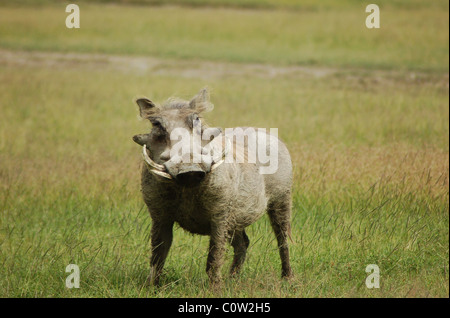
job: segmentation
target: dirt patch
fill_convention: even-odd
[[[103,68],[111,68],[127,72],[132,72],[149,73],[163,75],[174,75],[189,78],[208,78],[232,76],[255,76],[267,78],[289,75],[297,75],[321,77],[334,73],[336,70],[324,68],[296,67],[282,67],[260,64],[249,64],[222,62],[201,61],[191,60],[179,60],[150,57],[109,55],[103,54],[47,52],[25,51],[16,51],[0,49],[0,64],[39,66],[46,67],[81,66]]]
[[[282,77],[286,78],[317,79],[331,77],[338,77],[355,83],[355,87],[362,86],[368,86],[382,83],[386,85],[397,83],[421,85],[426,84],[437,85],[447,91],[449,87],[449,73],[441,74],[394,70],[376,70],[307,66],[279,66],[267,64],[222,62],[218,61],[185,60],[140,56],[126,56],[85,53],[73,53],[26,51],[20,51],[0,49],[0,65],[58,68],[82,67],[93,69],[111,69],[123,72],[143,75],[148,74],[166,76],[174,76],[186,78],[200,78],[205,80],[217,78],[236,77],[250,77],[274,79]]]

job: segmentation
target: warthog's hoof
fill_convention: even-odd
[[[293,274],[292,270],[287,271],[282,273],[281,278],[287,281],[289,281],[293,279],[294,278],[294,274]]]

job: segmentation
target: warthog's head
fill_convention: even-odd
[[[152,173],[164,179],[171,179],[184,186],[194,186],[200,183],[207,174],[223,162],[226,146],[222,146],[226,139],[216,137],[221,136],[221,130],[217,128],[210,128],[200,119],[201,113],[207,112],[213,109],[213,105],[210,103],[208,91],[204,89],[190,101],[171,99],[159,108],[153,102],[146,98],[140,98],[136,100],[140,110],[141,117],[151,122],[152,128],[149,134],[134,135],[133,140],[143,147],[143,155],[147,166]]]

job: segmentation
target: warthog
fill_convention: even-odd
[[[234,257],[230,272],[232,276],[240,271],[250,242],[244,229],[255,222],[267,211],[277,240],[282,266],[281,277],[292,277],[290,264],[287,238],[290,234],[292,169],[290,156],[286,146],[276,138],[278,168],[275,173],[267,174],[260,173],[260,168],[265,165],[258,161],[252,163],[244,160],[224,160],[230,149],[235,150],[232,158],[236,159],[239,152],[248,158],[248,142],[256,133],[246,135],[247,139],[227,138],[219,128],[210,128],[199,119],[200,114],[211,110],[214,106],[210,103],[208,91],[204,89],[190,101],[171,99],[159,107],[147,98],[136,99],[141,117],[150,121],[152,125],[151,133],[133,136],[133,140],[143,147],[144,164],[141,180],[143,198],[152,217],[151,242],[152,247],[150,283],[157,285],[172,242],[172,229],[175,222],[191,233],[210,236],[210,243],[206,269],[210,281],[214,286],[221,281],[221,269],[228,241],[234,248]],[[208,135],[196,147],[190,140],[187,144],[189,151],[182,154],[174,149],[184,144],[174,135],[179,130],[188,132],[193,141],[196,135]],[[257,140],[258,147],[264,147],[268,152],[269,146],[263,144]],[[196,156],[202,160],[192,160]]]

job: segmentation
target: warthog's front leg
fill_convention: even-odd
[[[173,235],[172,231],[173,223],[162,223],[158,221],[153,220],[153,223],[151,233],[151,237],[152,253],[150,261],[151,265],[151,272],[149,278],[149,283],[152,285],[158,285],[161,273],[172,242]]]
[[[221,270],[223,263],[227,240],[227,233],[224,225],[217,226],[212,226],[212,231],[210,240],[209,253],[207,258],[207,262],[206,271],[210,280],[211,286],[216,286],[220,285],[221,281]]]

